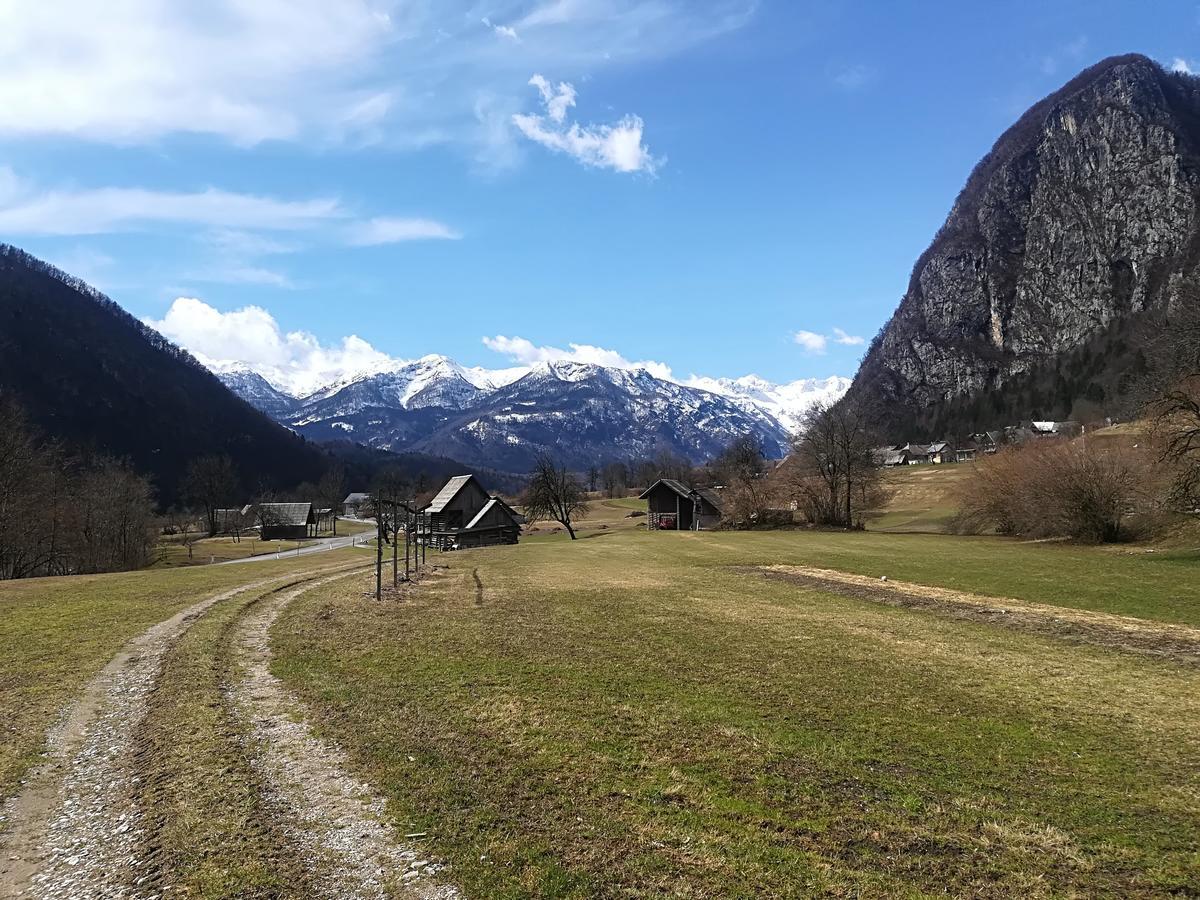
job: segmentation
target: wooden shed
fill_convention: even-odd
[[[443,550],[518,543],[521,525],[516,513],[501,500],[489,494],[474,475],[460,475],[450,479],[423,511],[427,516],[427,529],[421,536],[427,544]]]
[[[714,489],[698,489],[690,487],[674,479],[659,479],[639,496],[648,503],[648,525],[651,530],[704,530],[718,526],[722,516],[722,506],[719,494]]]
[[[293,502],[291,503],[259,503],[256,508],[256,516],[261,527],[261,540],[292,539],[303,539],[315,535],[316,519],[311,502]]]

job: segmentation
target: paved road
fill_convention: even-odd
[[[360,534],[316,539],[297,548],[293,543],[282,541],[278,552],[261,554],[251,557],[227,560],[214,564],[219,565],[228,565],[267,561],[305,556],[315,553],[328,552],[368,543],[375,536],[369,532]]]

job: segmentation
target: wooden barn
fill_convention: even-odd
[[[350,492],[342,503],[343,515],[348,517],[359,518],[361,511],[368,511],[370,506],[370,497],[369,493],[363,492]]]
[[[316,518],[311,502],[290,502],[288,503],[261,503],[256,508],[256,516],[261,528],[261,540],[294,539],[303,539],[316,535]]]
[[[653,530],[704,530],[716,527],[721,522],[722,506],[720,495],[714,489],[695,489],[673,479],[660,479],[639,496],[648,502],[648,527]]]
[[[422,511],[427,515],[427,524],[423,539],[428,545],[444,550],[518,543],[522,523],[516,513],[501,500],[489,494],[473,474],[452,477],[427,506]]]

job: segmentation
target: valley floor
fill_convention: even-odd
[[[0,789],[10,800],[0,836],[0,895],[20,882],[39,896],[67,896],[85,871],[118,896],[476,896],[1157,895],[1200,893],[1200,554],[1185,550],[1129,554],[1072,546],[911,533],[645,533],[625,500],[602,504],[576,543],[544,526],[521,545],[433,556],[426,579],[375,603],[362,549],[291,561],[0,585]]]

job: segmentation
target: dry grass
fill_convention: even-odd
[[[363,599],[360,584],[324,589],[302,599],[276,627],[277,672],[311,704],[328,737],[344,745],[362,774],[385,790],[398,821],[415,821],[470,894],[490,897],[915,895],[1038,896],[1147,896],[1200,891],[1200,709],[1197,670],[989,623],[954,619],[739,572],[737,566],[783,564],[886,568],[908,580],[1039,603],[1200,623],[1200,587],[1194,555],[1151,562],[1076,548],[925,536],[791,534],[647,534],[630,530],[601,540],[553,540],[447,555],[439,578],[382,606]]]

